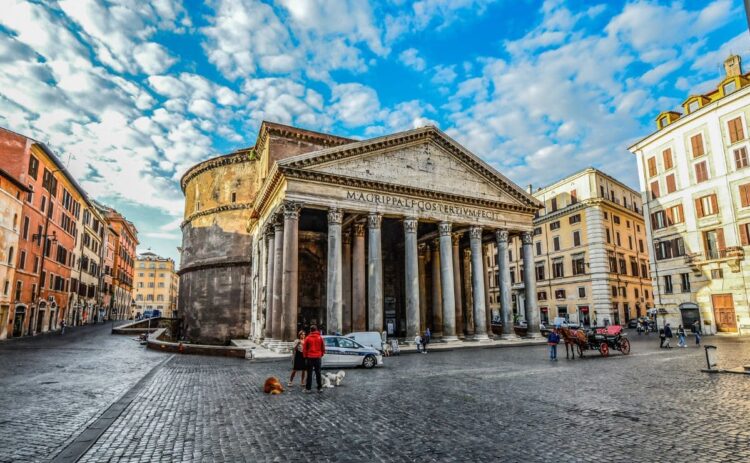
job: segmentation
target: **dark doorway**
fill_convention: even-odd
[[[26,307],[16,307],[14,320],[13,327],[13,337],[18,337],[22,336],[23,332],[23,324],[24,326]]]

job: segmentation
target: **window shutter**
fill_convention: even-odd
[[[710,197],[712,212],[711,210],[712,215],[717,214],[719,209],[718,210],[717,195],[713,193]]]
[[[665,210],[666,214],[667,225],[673,225],[674,223],[673,215],[672,213],[672,209],[670,208],[668,208]]]
[[[691,144],[693,156],[695,158],[703,155],[704,153],[702,138],[702,134],[698,134],[691,137]]]
[[[665,169],[670,169],[673,167],[672,160],[672,156],[671,149],[667,149],[663,151],[663,160]]]
[[[656,214],[652,212],[651,217],[651,224],[652,230],[656,230],[657,228]],[[609,231],[608,229],[607,231]],[[608,241],[609,243],[609,240]]]
[[[750,225],[750,224],[740,224],[739,227],[741,242],[742,246],[746,246],[750,245],[750,238],[748,235],[748,225]]]
[[[656,165],[656,161],[655,157],[652,157],[648,159],[648,167],[649,177],[651,177],[655,176],[657,172]]]
[[[672,173],[666,177],[667,188],[667,192],[670,193],[676,191],[676,186],[675,177]]]
[[[741,117],[736,118],[728,122],[729,128],[730,142],[734,143],[743,139],[744,139],[744,131],[741,122]]]
[[[695,207],[697,216],[700,218],[704,217],[704,213],[702,205],[701,198],[696,198],[695,201]]]
[[[748,184],[740,185],[739,188],[739,192],[740,196],[741,204],[742,207],[746,207],[750,206],[750,183]]]
[[[684,205],[680,204],[676,206],[679,212],[679,223],[685,222],[684,221],[684,211],[683,206]]]
[[[716,231],[718,248],[720,252],[725,250],[725,242],[723,230],[722,228],[717,228]]]

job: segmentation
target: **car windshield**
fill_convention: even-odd
[[[335,338],[329,337],[331,338],[328,337],[324,338],[326,347],[338,347],[337,344],[337,339]]]

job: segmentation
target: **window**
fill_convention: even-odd
[[[25,216],[24,218],[22,232],[22,237],[24,240],[28,240],[28,235],[30,223],[30,221],[29,217]]]
[[[748,166],[748,156],[746,147],[741,147],[741,148],[734,150],[735,165],[736,169],[744,168]]]
[[[735,81],[731,81],[729,82],[723,86],[723,91],[724,95],[728,95],[734,92],[737,88],[736,82]]]
[[[671,149],[667,149],[662,152],[663,161],[665,170],[668,170],[673,168],[673,161]]]
[[[535,270],[536,277],[536,281],[541,281],[545,279],[545,273],[544,264],[542,263],[536,263]]]
[[[742,224],[739,224],[740,239],[741,243],[742,246],[746,246],[750,245],[750,223],[746,223]]]
[[[676,191],[676,185],[675,176],[674,174],[670,174],[666,176],[666,178],[667,194],[672,193]]]
[[[542,231],[542,228],[540,227],[535,227],[533,232],[534,236],[541,235]]]
[[[742,185],[739,186],[739,192],[741,207],[750,207],[750,183]]]
[[[703,141],[702,134],[696,134],[690,138],[693,158],[695,158],[704,155],[705,153]]]
[[[139,301],[143,301],[143,296],[142,294],[138,294],[136,297],[136,300]]]
[[[22,281],[16,281],[15,297],[15,301],[19,302],[21,298],[22,282]]]
[[[39,257],[35,255],[33,269],[33,273],[37,273],[39,265]]]
[[[14,247],[11,246],[8,251],[8,257],[7,264],[10,266],[14,265],[13,264],[14,251]]]
[[[537,294],[538,301],[539,300],[547,300],[547,296],[546,291],[539,291]]]
[[[557,237],[553,237],[553,250],[555,251],[559,251],[560,249],[560,241],[559,237],[555,236]]]
[[[553,277],[556,278],[560,278],[564,277],[564,270],[563,259],[558,259],[554,261],[552,265],[553,269]]]
[[[717,228],[717,229],[705,231],[703,233],[703,241],[705,252],[706,259],[716,259],[722,256],[726,247],[722,228]]]
[[[633,240],[632,236],[628,236],[628,246],[631,251],[633,248]]]
[[[236,194],[237,193],[233,192],[231,194],[231,202],[234,203],[236,202]]]
[[[618,290],[616,286],[611,286],[611,289],[612,297],[617,297],[618,295]]]
[[[657,175],[656,157],[652,157],[650,158],[649,158],[647,162],[648,166],[648,173],[649,177],[653,177]]]
[[[538,256],[542,254],[542,248],[541,241],[540,243],[539,241],[535,243],[536,251],[536,255]]]
[[[700,105],[698,101],[696,100],[692,100],[688,105],[688,112],[691,113],[699,109],[700,107]]]
[[[735,143],[745,138],[744,133],[741,117],[738,117],[729,121],[728,122],[729,137],[731,143]]]
[[[581,216],[580,214],[576,214],[571,216],[570,215],[569,222],[570,224],[574,224],[582,222],[581,221]]]
[[[617,273],[617,261],[616,257],[613,253],[609,253],[608,258],[610,270],[610,273]]]
[[[19,256],[19,262],[18,267],[20,270],[24,270],[25,268],[26,252],[25,250],[21,250]]]
[[[666,227],[667,223],[666,220],[666,216],[664,211],[657,211],[651,214],[651,225],[653,230],[658,230]]]
[[[697,184],[705,181],[708,180],[708,172],[706,160],[698,163],[694,165],[696,180]]]
[[[644,244],[642,239],[639,239],[638,242],[639,252],[642,253],[644,252]]]
[[[711,271],[711,278],[714,279],[723,279],[723,270],[721,269],[714,269],[712,270]]]
[[[34,156],[30,156],[30,160],[29,164],[28,175],[35,180],[37,179],[38,174],[39,162]]]
[[[637,300],[639,297],[639,292],[638,288],[634,288],[634,296]]]
[[[627,267],[626,262],[623,255],[618,255],[619,273],[623,275],[627,275]]]
[[[585,265],[584,254],[573,256],[572,261],[573,275],[580,275],[585,274]]]
[[[585,298],[586,296],[586,288],[584,287],[579,287],[578,290],[578,294],[579,298]]]
[[[658,180],[654,182],[651,182],[651,199],[655,199],[659,197],[660,196],[659,189],[659,182]]]
[[[664,288],[665,293],[670,294],[674,293],[673,292],[672,280],[671,275],[667,275],[663,277],[664,285],[665,290]]]
[[[682,223],[684,222],[684,213],[682,203],[677,205],[673,206],[666,209],[666,215],[667,223],[670,225]]]
[[[716,194],[711,194],[696,199],[695,201],[696,213],[699,218],[714,215],[718,213],[718,207],[717,198]]]
[[[689,273],[682,273],[681,276],[681,282],[682,292],[685,293],[689,293],[691,289],[690,284],[690,282]]]
[[[559,221],[555,221],[550,223],[550,230],[556,230],[560,228],[560,223]]]
[[[636,277],[639,276],[639,270],[638,263],[634,257],[630,257],[631,274]]]
[[[648,278],[648,267],[645,261],[641,261],[640,268],[641,266],[641,272],[640,274],[642,278]]]
[[[668,120],[667,116],[664,116],[660,118],[659,123],[661,128],[663,128],[667,126],[668,124]]]
[[[619,216],[615,215],[613,215],[613,220],[614,224],[620,225],[619,224],[621,223],[620,218]]]
[[[571,204],[575,204],[578,202],[577,197],[577,191],[576,189],[572,189],[570,193]]]
[[[557,200],[556,198],[552,198],[551,201],[551,208],[552,212],[555,212],[557,209]]]
[[[621,246],[621,239],[620,232],[618,231],[615,232],[616,242],[617,246]]]
[[[565,299],[566,297],[566,291],[563,289],[559,289],[555,290],[555,298],[558,299]]]
[[[608,244],[611,243],[611,236],[610,229],[608,228],[606,228],[606,241]]]

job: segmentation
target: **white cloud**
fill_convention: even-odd
[[[378,114],[380,110],[380,103],[377,94],[374,89],[358,83],[339,84],[332,88],[332,94],[330,111],[334,118],[339,121],[348,126],[360,126],[370,124],[378,118]]]
[[[135,60],[143,71],[145,73],[149,75],[158,74],[162,73],[169,69],[176,61],[163,46],[152,42],[139,44],[135,48],[133,54]]]
[[[419,56],[419,51],[414,48],[410,48],[403,51],[399,54],[399,59],[404,65],[417,71],[422,71],[426,68],[426,63],[424,59]]]

